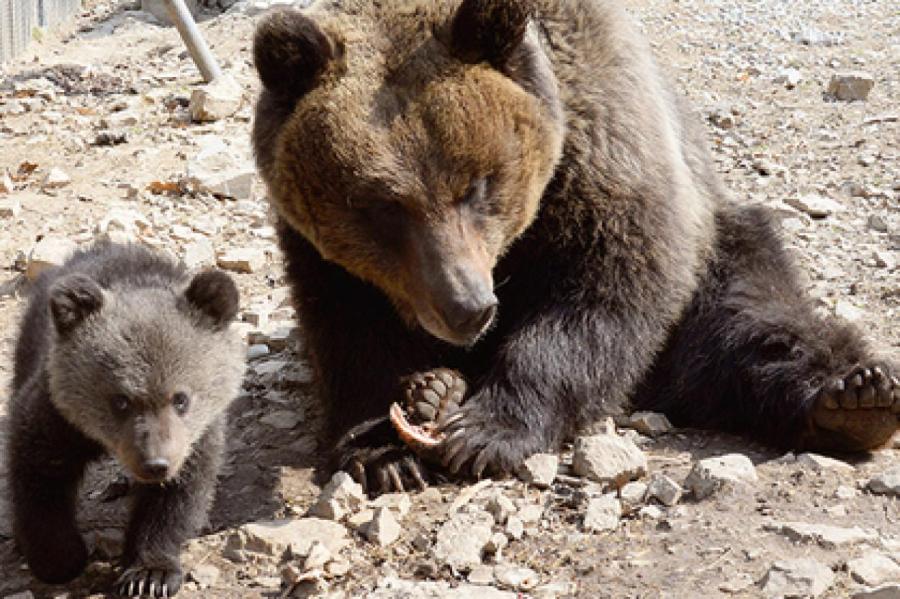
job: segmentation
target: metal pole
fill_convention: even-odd
[[[205,42],[200,31],[186,5],[184,0],[164,0],[170,19],[178,30],[194,61],[200,70],[204,80],[208,83],[221,76],[222,72],[215,59]]]

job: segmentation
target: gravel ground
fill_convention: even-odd
[[[84,12],[68,30],[52,33],[0,72],[0,176],[0,255],[0,386],[9,384],[14,326],[28,294],[25,270],[53,260],[53,254],[102,236],[140,240],[196,265],[218,263],[233,270],[241,290],[251,367],[243,393],[234,406],[230,457],[208,531],[185,548],[186,597],[368,596],[373,597],[645,597],[900,596],[900,445],[850,460],[830,461],[814,456],[782,456],[734,437],[684,430],[650,431],[637,422],[601,427],[607,443],[623,443],[647,461],[618,473],[638,480],[619,489],[584,474],[570,448],[562,453],[553,484],[507,480],[438,488],[369,504],[345,481],[314,508],[315,520],[308,512],[322,492],[316,484],[318,409],[309,394],[309,374],[291,332],[292,318],[263,192],[249,156],[249,125],[257,86],[249,55],[253,25],[263,2],[239,2],[222,14],[205,14],[201,27],[218,58],[243,91],[243,104],[230,116],[203,125],[190,122],[190,97],[201,81],[175,33],[127,3],[86,0]],[[706,124],[717,164],[737,199],[773,207],[821,310],[856,320],[886,353],[900,357],[900,10],[884,0],[779,2],[636,0],[628,3],[677,87],[689,96]],[[68,590],[70,597],[101,593],[115,576],[111,562],[119,552],[128,491],[114,463],[96,466],[85,481],[80,518],[97,560]],[[0,503],[0,598],[20,592],[65,597],[65,591],[33,582],[13,549],[5,507]],[[832,76],[861,71],[873,84],[865,101],[836,101],[827,94]],[[285,527],[278,533],[264,523],[275,518]],[[713,463],[699,461],[729,454],[743,455]]]

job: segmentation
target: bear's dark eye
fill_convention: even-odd
[[[189,398],[186,393],[181,392],[177,392],[171,397],[172,405],[175,410],[179,415],[183,415],[187,412],[190,402]]]
[[[131,403],[128,397],[121,394],[113,396],[110,400],[110,404],[114,413],[120,416],[126,415],[131,410]]]

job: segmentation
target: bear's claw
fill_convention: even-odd
[[[810,414],[813,428],[811,447],[841,451],[861,451],[875,448],[887,442],[897,430],[900,413],[900,380],[891,367],[886,364],[869,366],[857,365],[844,377],[837,377],[825,383],[814,401]]]
[[[119,595],[125,597],[138,597],[165,598],[174,596],[180,588],[182,581],[182,574],[180,570],[136,566],[127,568],[121,575],[116,583],[116,587]]]

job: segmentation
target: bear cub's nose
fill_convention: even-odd
[[[158,479],[160,480],[165,478],[169,469],[169,461],[164,458],[153,458],[145,461],[142,466],[144,475],[149,479]]]

